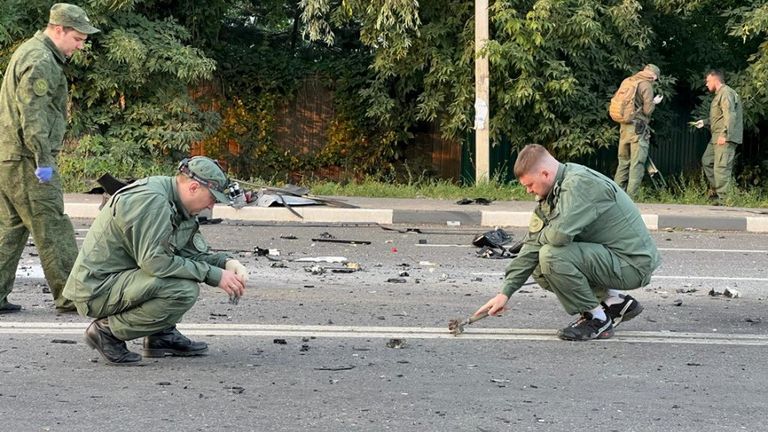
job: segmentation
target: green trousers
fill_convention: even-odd
[[[58,173],[54,172],[52,180],[48,183],[40,183],[34,173],[36,166],[31,158],[21,158],[20,160],[0,162],[0,306],[7,304],[7,296],[12,292],[17,267],[30,233],[38,251],[44,274],[57,307],[65,309],[72,306],[61,294],[78,252],[72,223],[64,211],[63,194]]]
[[[734,163],[737,143],[729,142],[721,146],[716,143],[710,142],[704,152],[701,159],[703,170],[711,189],[717,192],[718,198],[725,199],[732,182],[732,174]]]
[[[607,289],[626,290],[637,289],[650,283],[651,271],[642,273],[601,244],[575,242],[564,246],[544,245],[539,252],[539,264],[532,274],[537,283],[543,288],[555,294],[567,313],[572,315],[594,309],[607,294]]]
[[[193,280],[172,278],[157,278],[149,275],[139,269],[123,272],[115,276],[107,293],[86,302],[74,302],[79,313],[96,319],[108,317],[110,329],[115,336],[122,340],[130,340],[155,333],[173,326],[182,320],[182,316],[196,303],[199,293],[199,284]]]
[[[620,137],[618,149],[618,164],[614,180],[621,188],[626,190],[627,194],[631,197],[635,196],[642,182],[646,170],[645,166],[649,150],[649,141],[650,135],[647,126],[645,131],[641,134],[638,134],[634,124],[621,124],[620,129]]]

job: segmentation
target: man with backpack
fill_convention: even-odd
[[[640,71],[624,80],[611,100],[609,111],[611,118],[620,124],[620,137],[618,151],[618,165],[614,180],[619,186],[626,190],[627,194],[634,198],[641,183],[645,172],[645,165],[648,157],[650,133],[649,122],[655,107],[663,99],[662,95],[654,96],[652,83],[660,77],[660,70],[656,65],[648,64]]]

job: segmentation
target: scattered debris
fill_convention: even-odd
[[[283,345],[287,345],[287,341],[284,339],[273,339],[273,344]]]
[[[333,237],[329,238],[325,238],[321,237],[322,238],[312,238],[311,240],[315,242],[325,242],[336,243],[351,244],[355,245],[360,244],[367,245],[371,244],[371,241],[361,240],[351,240],[337,239]]]
[[[410,274],[406,271],[400,271],[399,274],[400,277],[408,277],[409,275]]]
[[[447,226],[449,226],[456,227],[461,226],[461,222],[459,221],[446,221]]]
[[[504,246],[512,241],[513,237],[501,228],[497,228],[475,236],[472,242],[473,245],[480,248],[476,253],[478,257],[483,258],[499,259],[514,258],[519,252],[523,245],[523,241],[519,241],[509,248]]]
[[[494,378],[490,379],[490,382],[495,383],[511,383],[511,380],[507,379],[497,379]]]
[[[282,239],[289,240],[294,240],[299,239],[294,235],[280,235],[281,240]]]
[[[683,300],[681,299],[676,299],[673,303],[674,306],[682,306],[683,302]]]
[[[318,263],[322,262],[327,263],[345,263],[348,261],[346,257],[332,256],[323,256],[319,257],[310,257],[298,258],[291,261],[298,262],[313,262]]]
[[[473,315],[463,320],[455,319],[449,321],[448,330],[455,336],[457,336],[464,332],[464,327],[488,316],[487,310],[479,315]]]
[[[718,291],[717,289],[713,288],[708,292],[708,295],[713,297],[722,296],[729,298],[739,298],[741,295],[739,291],[732,289],[726,287],[722,292]]]
[[[285,263],[281,261],[282,262],[272,262],[270,266],[270,267],[275,268],[288,268],[288,267]]]
[[[679,288],[675,291],[678,293],[694,293],[698,291],[696,288]]]
[[[308,272],[309,272],[314,275],[320,275],[325,273],[326,272],[325,268],[318,265],[312,265],[314,266],[306,267],[303,269]]]
[[[405,283],[407,282],[406,279],[402,278],[398,277],[400,278],[390,278],[386,280],[386,282],[391,283]]]
[[[230,391],[231,393],[236,394],[241,394],[243,393],[245,389],[243,387],[239,386],[232,386],[230,387],[225,387],[225,389]]]
[[[172,385],[172,383],[167,381],[160,381],[162,382],[157,382],[156,385],[163,386],[168,386]]]
[[[267,249],[261,248],[257,246],[258,247],[254,247],[253,251],[254,255],[259,256],[280,256],[280,251],[277,249]]]
[[[309,351],[310,346],[306,344],[302,344],[301,349],[300,347],[300,352],[305,352]]]
[[[73,340],[63,339],[55,339],[51,340],[51,343],[60,344],[76,344],[77,342]]]
[[[325,367],[320,367],[314,368],[314,370],[327,371],[336,371],[351,370],[355,368],[355,366],[353,365],[348,366]]]
[[[456,204],[461,205],[475,204],[484,205],[489,205],[489,204],[494,201],[484,198],[477,198],[473,199],[463,198],[456,202]]]
[[[401,349],[406,348],[407,344],[405,339],[396,338],[392,338],[386,343],[386,347],[394,349]]]
[[[746,317],[745,322],[756,324],[763,322],[761,318],[747,318]]]

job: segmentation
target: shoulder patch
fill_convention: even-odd
[[[544,226],[544,221],[534,212],[531,217],[529,224],[529,232],[532,233],[536,233],[542,230]]]
[[[43,96],[47,94],[49,87],[48,82],[44,79],[41,78],[34,81],[33,85],[33,89],[34,93],[38,96]]]
[[[193,244],[195,248],[197,251],[202,252],[207,252],[209,251],[209,247],[206,241],[202,235],[201,233],[196,233],[193,237]]]

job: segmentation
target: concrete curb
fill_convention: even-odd
[[[341,208],[309,206],[292,208],[304,218],[298,217],[286,208],[276,207],[265,208],[257,207],[248,207],[238,210],[218,204],[214,209],[214,217],[233,220],[267,222],[341,223],[404,224],[418,224],[489,227],[528,227],[531,211],[463,210],[389,209],[367,208]],[[684,228],[723,231],[738,231],[758,233],[768,232],[768,217],[733,215],[706,216],[679,214],[642,214],[643,219],[649,230],[660,230],[672,228]],[[70,217],[93,219],[99,211],[97,203],[65,202],[65,211]]]

